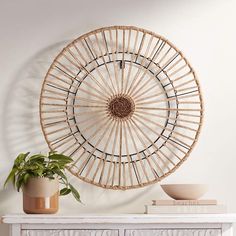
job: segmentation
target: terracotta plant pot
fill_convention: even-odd
[[[38,178],[30,178],[27,183],[23,188],[23,209],[25,213],[32,214],[52,214],[57,212],[58,210],[59,188],[59,184],[58,179]]]

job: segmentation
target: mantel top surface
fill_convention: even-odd
[[[170,223],[232,223],[236,222],[236,214],[163,214],[159,215],[149,214],[150,215],[144,214],[102,214],[98,215],[92,214],[65,215],[60,214],[52,215],[47,215],[43,214],[39,215],[23,214],[12,214],[3,216],[3,223],[14,224],[20,224],[18,223],[27,224],[47,224],[58,223],[65,224],[63,223],[72,224],[78,224],[93,223],[97,224],[112,223]]]

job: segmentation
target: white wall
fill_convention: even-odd
[[[236,191],[235,185],[236,175],[235,167],[236,163],[235,145],[236,135],[236,99],[235,94],[236,78],[235,74],[236,38],[236,0],[196,0],[131,0],[127,1],[123,0],[116,1],[112,0],[87,1],[77,0],[43,0],[39,1],[33,0],[0,0],[0,133],[0,183],[2,183],[7,174],[17,153],[21,151],[46,151],[47,147],[40,129],[38,114],[38,99],[41,83],[48,67],[57,53],[71,40],[86,32],[99,27],[111,25],[133,25],[151,30],[165,36],[179,48],[189,60],[198,74],[204,95],[205,105],[205,119],[203,129],[198,143],[188,160],[173,174],[162,182],[190,182],[209,183],[211,188],[205,197],[216,198],[228,206],[230,211],[236,212],[236,205],[235,201]],[[80,189],[84,205],[77,204],[72,197],[61,198],[61,213],[140,213],[144,210],[143,205],[149,203],[151,199],[165,197],[158,184],[137,190],[119,191],[105,190],[82,182],[71,175],[72,182]],[[0,215],[12,212],[22,212],[21,195],[11,189],[5,190],[0,189]],[[6,226],[0,226],[0,235],[7,235],[7,230]]]

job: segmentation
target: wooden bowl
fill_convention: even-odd
[[[208,186],[204,184],[162,184],[161,186],[165,193],[172,198],[176,200],[196,200],[200,198],[207,192],[208,188]]]

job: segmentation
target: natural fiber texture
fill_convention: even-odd
[[[101,187],[113,189],[125,189],[141,187],[159,181],[174,171],[187,157],[198,139],[203,117],[203,104],[199,84],[192,68],[179,50],[164,38],[152,32],[132,26],[113,26],[95,30],[80,37],[72,42],[56,57],[48,71],[42,87],[40,102],[40,115],[43,132],[50,149],[60,152],[73,158],[75,162],[68,169],[76,176],[85,181]]]

